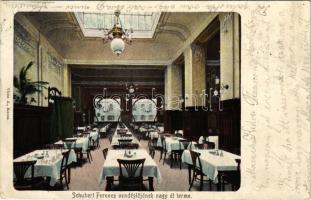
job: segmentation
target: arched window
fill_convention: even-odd
[[[149,122],[153,122],[155,119],[157,114],[156,99],[133,99],[132,112],[133,117],[133,121],[138,122],[144,122],[148,121]]]
[[[118,98],[116,99],[103,99],[95,100],[94,108],[95,110],[95,116],[96,114],[94,121],[99,122],[117,122],[119,118],[121,113],[121,109],[120,104],[121,100]]]

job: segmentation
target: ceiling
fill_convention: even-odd
[[[85,37],[76,18],[74,13],[64,12],[54,13],[56,12],[32,12],[32,13],[23,13],[36,27],[39,27],[40,31],[50,42],[60,54],[65,59],[67,63],[75,64],[96,62],[99,63],[118,61],[124,60],[132,64],[139,63],[143,61],[151,61],[161,63],[169,60],[181,49],[185,42],[191,35],[193,30],[195,30],[206,18],[211,16],[211,13],[181,13],[161,13],[154,33],[152,38],[134,38],[131,46],[126,46],[123,54],[118,57],[111,52],[109,44],[103,44],[101,37]]]

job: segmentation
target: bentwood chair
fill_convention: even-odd
[[[161,136],[161,142],[162,146],[160,160],[162,159],[162,155],[164,154],[163,161],[163,166],[166,158],[166,155],[168,151],[167,150],[165,139],[165,137],[163,136]]]
[[[145,159],[127,160],[117,159],[117,160],[119,164],[119,172],[120,170],[119,182],[120,190],[125,191],[141,191],[144,189],[143,178],[143,171]]]
[[[200,182],[200,190],[201,192],[203,188],[204,176],[207,176],[203,173],[202,169],[202,166],[200,157],[200,153],[190,150],[189,149],[192,162],[192,165],[189,165],[190,169],[191,169],[192,173],[192,178],[189,183],[190,184],[189,191],[190,191],[193,185],[194,181],[199,180]],[[210,189],[212,188],[211,181],[212,180],[207,180],[205,181],[209,181]],[[197,162],[198,164],[200,166],[197,166]],[[189,174],[190,176],[191,174],[191,173]],[[200,178],[197,177],[200,176]]]
[[[132,139],[118,139],[119,144],[119,148],[122,149],[126,149],[127,147],[127,145],[128,147],[130,143],[131,145]]]
[[[15,176],[14,184],[14,188],[18,190],[30,190],[39,189],[43,186],[44,180],[42,177],[34,177],[34,165],[35,165],[37,161],[35,160],[33,161],[28,161],[14,162],[13,165],[14,165],[13,169]],[[29,169],[30,167],[31,173],[29,178],[27,177],[25,177],[26,173]]]
[[[150,157],[151,156],[153,159],[155,155],[155,151],[157,148],[157,142],[158,138],[152,138],[154,139],[150,139],[148,143]]]
[[[237,170],[235,171],[223,171],[221,174],[221,185],[223,192],[225,189],[225,184],[231,184],[231,187],[232,191],[235,191],[239,189],[240,187],[241,176],[240,173],[240,166],[241,160],[239,159],[235,159],[235,160],[237,164]]]
[[[92,146],[92,139],[90,136],[88,139],[88,147],[84,153],[82,150],[82,154],[86,154],[87,158],[87,159],[89,162],[90,164],[92,160],[91,150]]]
[[[69,178],[70,174],[69,176],[70,171],[68,170],[71,168],[68,168],[68,162],[70,151],[68,150],[62,153],[63,157],[61,162],[60,173],[59,183],[62,190],[64,186],[63,184],[63,180],[65,180],[65,184],[68,190],[69,188]]]
[[[76,140],[78,139],[63,139],[63,144],[65,148],[67,148],[70,152],[70,150],[75,148],[76,146]]]
[[[180,169],[182,168],[182,162],[181,158],[185,148],[186,150],[190,144],[191,146],[191,142],[185,139],[181,140],[179,140],[179,149],[177,150],[173,150],[171,156],[171,168],[172,166],[173,161],[179,163]]]

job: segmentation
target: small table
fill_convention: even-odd
[[[179,142],[180,140],[184,140],[184,138],[174,137],[165,137],[166,148],[168,153],[169,153],[173,150],[180,150],[180,146]],[[192,142],[194,141],[190,142],[188,146],[187,147],[181,146],[182,149],[190,149],[191,146],[191,149],[194,149],[194,144],[196,144],[196,142]],[[161,137],[159,137],[157,142],[157,146],[162,147]]]
[[[218,189],[220,189],[220,176],[219,176],[222,171],[233,171],[237,170],[237,164],[235,160],[236,159],[240,159],[240,156],[231,153],[223,150],[218,150],[218,152],[222,152],[223,155],[216,155],[216,151],[214,150],[203,150],[195,149],[197,150],[192,150],[199,153],[201,153],[200,158],[202,166],[202,171],[209,179],[218,184]],[[189,182],[191,179],[191,169],[190,165],[193,165],[191,157],[190,152],[189,150],[185,150],[182,155],[182,162],[188,164],[189,174]],[[199,167],[199,163],[197,161],[196,166]]]
[[[65,138],[68,139],[76,139],[76,143],[75,147],[78,148],[82,148],[82,151],[85,152],[87,151],[88,147],[89,140],[88,137],[74,137],[70,138]],[[54,143],[56,144],[63,144],[63,141],[61,140],[56,142]]]
[[[144,177],[148,177],[149,186],[150,190],[154,191],[153,184],[153,179],[156,178],[159,184],[161,181],[161,176],[160,171],[158,166],[148,153],[147,151],[142,149],[137,149],[139,150],[130,150],[134,153],[137,153],[132,158],[128,158],[124,156],[125,150],[109,150],[105,163],[103,164],[99,179],[101,184],[103,183],[106,178],[106,190],[111,190],[114,179],[113,177],[115,176],[119,176],[120,175],[119,166],[117,159],[141,159],[145,158],[146,159],[144,164],[143,175]]]
[[[37,160],[36,164],[34,166],[34,177],[50,177],[50,183],[49,181],[50,186],[54,186],[57,181],[60,177],[60,171],[62,159],[63,157],[62,152],[66,151],[67,150],[53,149],[46,149],[42,150],[36,150],[15,159],[13,160],[16,161],[28,161]],[[71,150],[68,160],[68,165],[74,162],[77,162],[75,151]],[[31,177],[31,169],[29,168],[25,175],[25,177]],[[36,158],[40,155],[45,156],[42,158]]]

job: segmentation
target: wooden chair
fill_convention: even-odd
[[[148,143],[150,157],[151,156],[153,159],[155,155],[155,151],[157,148],[157,140],[159,139],[155,138],[152,138],[154,139],[150,139]]]
[[[125,191],[129,190],[129,191],[133,190],[136,191],[142,191],[144,187],[143,182],[143,171],[145,159],[127,160],[117,159],[119,166],[120,174],[119,178],[120,190]]]
[[[94,150],[96,146],[95,145],[95,141],[91,138],[93,137],[88,136],[88,148],[89,146],[90,150]]]
[[[62,144],[46,144],[45,147],[47,149],[63,149],[64,147],[64,145]]]
[[[90,164],[92,160],[91,150],[92,146],[92,139],[90,136],[88,139],[88,147],[85,152],[82,151],[83,156],[85,153],[87,155],[87,159],[89,162]]]
[[[128,145],[129,147],[129,145],[132,141],[132,139],[118,139],[119,144],[119,148],[123,149],[127,147]]]
[[[13,165],[14,174],[15,174],[14,188],[18,190],[29,190],[40,189],[41,186],[43,186],[44,180],[42,177],[34,177],[34,166],[37,161],[35,160],[33,161],[28,161],[14,162]],[[31,174],[29,178],[26,178],[25,175],[29,168],[30,168],[31,172]]]
[[[70,150],[75,148],[76,146],[76,140],[78,139],[63,139],[63,146],[69,150],[70,152]]]
[[[61,163],[60,172],[60,176],[59,181],[61,189],[63,189],[63,180],[65,180],[65,184],[68,190],[69,190],[69,182],[70,166],[68,169],[68,162],[70,151],[68,150],[62,153],[63,157]]]
[[[192,165],[189,165],[193,173],[192,176],[192,178],[189,184],[190,184],[189,191],[190,191],[193,185],[193,183],[195,180],[199,180],[200,182],[200,190],[201,192],[203,188],[204,176],[206,176],[202,171],[202,166],[200,158],[200,153],[190,150],[191,159],[192,161]],[[210,186],[210,190],[212,188],[211,181],[212,180],[206,180],[209,181]],[[197,163],[199,163],[199,166],[197,166]],[[199,176],[200,176],[200,178],[196,178]]]
[[[106,148],[102,150],[104,158],[105,159],[106,159],[108,152],[108,148]]]
[[[241,178],[240,171],[240,166],[241,160],[239,159],[235,159],[235,160],[237,164],[237,170],[235,171],[225,171],[221,172],[221,185],[223,192],[225,189],[225,184],[231,184],[232,190],[233,191],[235,191],[239,189],[240,187]]]
[[[181,170],[181,167],[182,163],[181,159],[184,149],[188,147],[190,143],[190,142],[185,139],[181,140],[179,140],[179,149],[173,150],[171,151],[170,158],[170,166],[172,169],[173,163],[175,163],[179,164]]]
[[[94,142],[97,149],[98,148],[100,147],[100,143],[99,138],[98,136],[97,138]]]
[[[162,159],[162,155],[164,154],[163,161],[163,166],[166,158],[167,150],[166,146],[165,137],[163,136],[161,136],[161,142],[162,146],[160,160]]]

